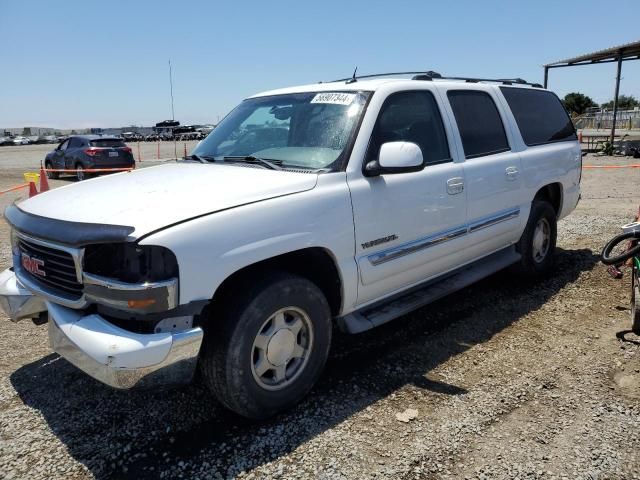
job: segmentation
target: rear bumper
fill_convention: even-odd
[[[204,331],[198,327],[174,333],[138,334],[122,329],[108,322],[98,314],[85,315],[78,311],[47,302],[49,314],[49,342],[52,349],[75,366],[92,377],[114,388],[121,389],[188,383],[193,378]]]

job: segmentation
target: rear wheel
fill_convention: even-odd
[[[85,173],[83,165],[79,163],[80,164],[77,164],[75,168],[76,170],[76,177],[78,181],[82,181],[86,179],[87,178],[87,174]]]
[[[235,294],[226,300],[228,304],[215,318],[211,317],[206,328],[204,345],[200,365],[205,382],[224,406],[243,416],[256,419],[266,418],[295,404],[310,390],[320,376],[328,355],[331,339],[331,316],[328,304],[322,292],[315,284],[304,278],[283,273],[276,273],[256,284],[236,285]]]
[[[524,274],[536,277],[545,275],[550,272],[553,267],[557,233],[557,223],[555,210],[547,201],[534,200],[525,230],[516,246],[517,250],[521,255],[521,260],[517,266],[519,271]]]
[[[48,162],[45,162],[46,175],[48,179],[56,179],[59,177],[59,173],[55,172],[48,171],[53,169],[51,162],[46,161]]]

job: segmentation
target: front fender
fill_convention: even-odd
[[[354,238],[353,219],[349,194],[344,173],[321,175],[316,189],[234,208],[196,219],[164,229],[142,240],[141,244],[160,245],[173,251],[178,261],[180,281],[180,304],[212,298],[219,285],[232,274],[248,266],[289,252],[314,247],[324,248],[334,259],[343,283],[343,305],[347,309],[356,302],[357,294],[357,269],[354,259]]]

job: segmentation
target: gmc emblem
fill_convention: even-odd
[[[21,262],[24,269],[32,274],[37,276],[46,277],[46,272],[40,268],[44,266],[44,261],[40,259],[34,258],[22,252],[21,258]]]

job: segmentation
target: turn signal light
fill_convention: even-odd
[[[150,306],[156,303],[156,299],[140,299],[136,300],[128,300],[127,304],[129,308],[137,308],[135,309],[145,308]]]

